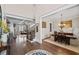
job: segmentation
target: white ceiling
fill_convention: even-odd
[[[5,7],[5,12],[9,14],[21,16],[32,18],[33,18],[35,13],[36,17],[41,17],[39,16],[49,13],[47,12],[55,11],[57,9],[63,7],[61,6],[66,6],[63,4],[35,4],[37,5],[31,4],[8,4],[4,5]],[[35,6],[35,7],[34,8],[34,6]]]
[[[57,10],[61,8],[61,7],[69,6],[69,4],[6,4],[6,5],[4,5],[4,9],[6,14],[7,13],[7,14],[11,14],[11,15],[23,16],[23,17],[34,18],[34,15],[35,15],[37,20],[36,21],[39,22],[39,17],[47,14]],[[71,17],[71,16],[74,16],[74,15],[79,14],[78,11],[79,8],[76,9],[73,9],[73,10],[72,9],[68,11],[66,10],[63,12],[63,17],[65,19],[65,17],[68,17],[68,16]],[[51,19],[60,19],[61,17],[60,16],[61,13],[60,13],[50,16]],[[16,23],[19,23],[17,20]],[[15,21],[12,21],[15,22]],[[73,11],[71,12],[71,11]],[[73,13],[72,13],[73,12]]]
[[[49,14],[48,13],[56,10],[66,5],[62,4],[38,4],[37,7],[37,13],[40,17],[41,16],[45,14]]]
[[[33,10],[32,12],[33,8],[33,5],[29,4],[30,5],[26,4],[28,5],[22,4],[23,5],[19,4],[7,4],[6,6],[5,4],[6,13],[14,15],[22,16],[27,17],[31,17],[29,18],[33,17]]]
[[[43,18],[50,20],[48,19],[54,20],[54,19],[58,21],[59,20],[62,18],[64,20],[67,20],[72,19],[76,17],[79,17],[79,5],[75,5],[74,7],[71,7],[61,11],[54,14],[49,15],[49,16]],[[61,16],[62,13],[62,17]]]

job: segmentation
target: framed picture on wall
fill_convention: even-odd
[[[72,28],[72,20],[66,20],[68,21],[63,21],[64,25],[65,23],[65,28]]]
[[[42,22],[42,28],[46,28],[46,22]]]

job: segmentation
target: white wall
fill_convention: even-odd
[[[75,17],[77,18],[73,18],[72,25],[73,23],[73,32],[79,39],[79,17]]]

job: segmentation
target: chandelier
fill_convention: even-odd
[[[62,20],[62,12],[61,14],[61,20],[59,24],[58,23],[59,28],[60,26],[61,32],[62,30],[65,26],[65,24]]]
[[[62,20],[58,25],[61,29],[62,30],[65,26],[65,25]]]

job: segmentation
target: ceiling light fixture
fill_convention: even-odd
[[[59,24],[58,25],[60,28],[62,32],[64,30],[62,30],[65,26],[65,25],[62,20],[63,20],[62,17],[63,16],[61,12],[61,20]],[[62,12],[62,9],[61,10]]]

